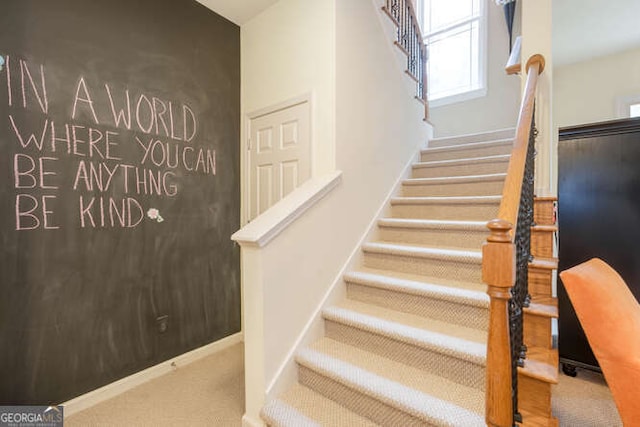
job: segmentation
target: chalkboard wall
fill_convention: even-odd
[[[239,252],[229,238],[239,227],[239,136],[240,52],[239,27],[191,0],[3,0],[0,16],[0,54],[5,63],[0,74],[0,338],[0,404],[36,404],[59,403],[240,330]]]

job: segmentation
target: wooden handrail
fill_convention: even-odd
[[[542,55],[537,54],[530,57],[527,62],[526,69],[528,73],[523,98],[520,109],[512,152],[503,189],[502,198],[498,214],[498,218],[511,224],[512,226],[516,224],[525,165],[525,162],[534,109],[534,105],[535,93],[539,74],[543,72],[545,60]]]
[[[482,249],[482,274],[484,283],[488,285],[487,292],[490,298],[489,329],[487,346],[485,418],[488,426],[503,427],[510,427],[514,425],[514,412],[512,396],[512,362],[508,304],[516,278],[516,250],[514,241],[522,190],[522,185],[534,111],[534,101],[539,73],[543,72],[545,60],[542,55],[536,54],[529,58],[525,67],[528,73],[513,146],[502,195],[498,217],[487,224],[490,234]]]

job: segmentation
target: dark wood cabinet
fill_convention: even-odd
[[[635,297],[640,300],[640,118],[620,120],[570,127],[560,129],[558,148],[558,212],[559,234],[559,272],[594,257],[601,258],[619,272],[626,281]],[[558,279],[559,329],[559,348],[560,360],[566,373],[570,373],[576,366],[599,370],[598,365],[562,284]],[[635,340],[640,337],[628,337]]]

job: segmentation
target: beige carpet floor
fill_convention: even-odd
[[[65,419],[65,427],[106,426],[128,427],[167,426],[241,426],[241,418],[244,412],[244,371],[243,342],[148,382],[118,396]]]
[[[558,384],[553,387],[552,394],[552,406],[554,415],[558,418],[562,427],[618,427],[623,425],[620,419],[609,389],[602,375],[588,370],[578,369],[578,375],[573,378],[560,373]]]
[[[133,426],[208,426],[233,427],[241,425],[241,417],[244,411],[243,343],[232,347],[142,385],[121,395],[67,418],[65,422],[66,427],[103,426]],[[553,388],[553,409],[562,427],[607,427],[622,426],[614,403],[602,375],[579,369],[577,378],[572,378],[560,373],[559,384]]]

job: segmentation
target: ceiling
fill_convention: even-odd
[[[555,66],[561,66],[619,52],[640,46],[640,0],[617,0],[606,2],[602,0],[553,0],[553,60]],[[279,0],[196,0],[200,3],[238,25],[243,24],[277,2]]]
[[[263,11],[273,4],[274,4],[279,0],[196,0],[200,3],[238,25],[242,25],[243,24]]]
[[[640,0],[615,0],[606,2],[602,0],[553,0],[553,56],[554,66],[560,66],[626,50],[636,47],[640,49]]]

